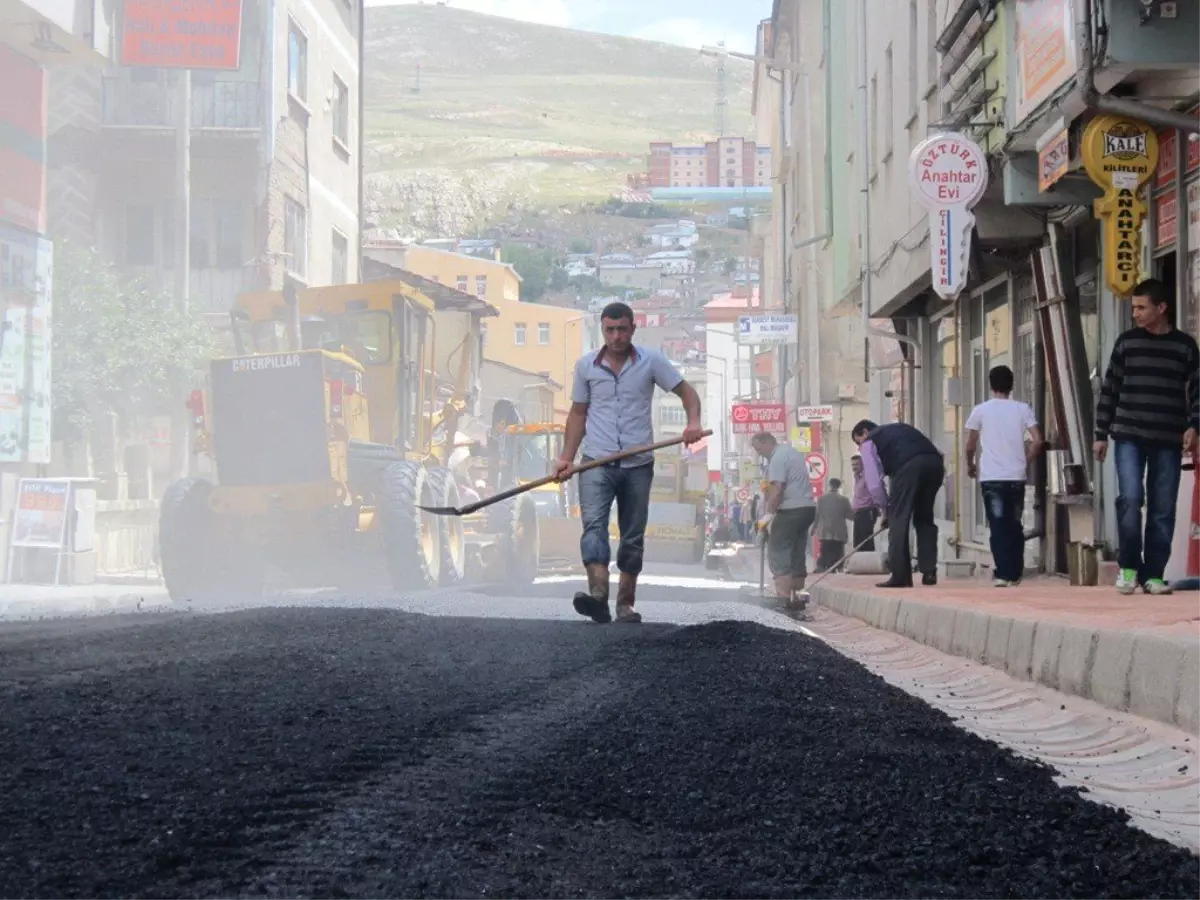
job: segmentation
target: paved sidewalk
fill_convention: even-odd
[[[0,621],[15,621],[68,616],[85,616],[134,612],[141,610],[171,608],[171,603],[163,586],[151,584],[103,584],[58,586],[25,584],[2,584],[0,588]]]
[[[892,590],[875,588],[877,577],[831,576],[813,589],[813,599],[826,607],[947,652],[998,668],[1015,677],[1089,699],[1116,710],[1127,711],[1181,727],[1192,733],[1200,732],[1200,594],[1193,592],[1163,597],[1117,595],[1111,587],[1074,587],[1058,577],[1030,579],[1017,588],[999,589],[978,580],[945,580],[935,587]]]

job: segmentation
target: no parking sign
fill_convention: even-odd
[[[823,482],[827,473],[827,461],[823,454],[815,452],[810,452],[805,455],[805,462],[807,469],[810,482],[818,484]]]

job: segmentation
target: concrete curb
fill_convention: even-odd
[[[163,587],[147,586],[141,589],[136,587],[124,590],[81,594],[76,592],[69,596],[45,596],[17,599],[0,599],[0,621],[25,621],[52,618],[112,615],[165,610],[175,608]]]
[[[1012,676],[1094,701],[1115,710],[1131,713],[1180,727],[1193,734],[1200,733],[1200,641],[1184,636],[1173,636],[1138,630],[1122,631],[1008,617],[968,608],[933,604],[898,596],[883,596],[823,583],[813,589],[813,599],[822,606],[943,651],[1005,671]]]

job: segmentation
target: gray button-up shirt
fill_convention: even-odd
[[[597,458],[653,443],[652,402],[655,385],[666,391],[673,391],[685,380],[673,364],[657,349],[634,345],[624,366],[618,374],[605,361],[606,348],[585,355],[576,365],[571,401],[588,404],[585,436],[582,449],[583,456]],[[653,454],[642,454],[623,461],[622,467],[635,467],[653,462]]]

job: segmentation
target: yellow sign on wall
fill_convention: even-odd
[[[1094,213],[1103,222],[1105,279],[1112,291],[1119,296],[1128,296],[1140,278],[1141,227],[1147,212],[1147,205],[1139,195],[1140,190],[1154,173],[1158,159],[1157,135],[1146,123],[1128,117],[1105,115],[1094,118],[1084,130],[1080,149],[1084,166],[1090,177],[1104,192],[1104,196],[1094,202]]]

